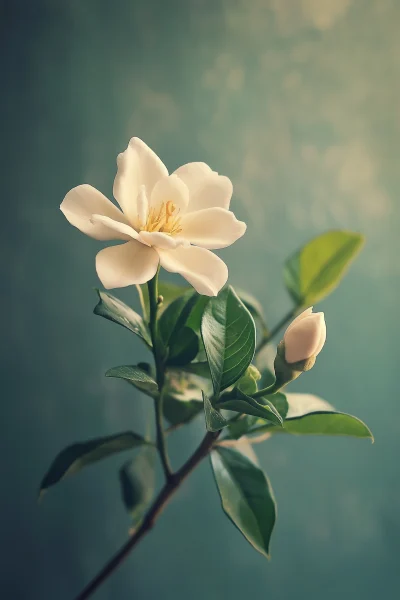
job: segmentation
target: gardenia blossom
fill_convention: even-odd
[[[323,312],[313,313],[313,308],[311,307],[303,312],[295,319],[291,323],[284,334],[285,354],[285,361],[290,364],[309,359],[318,355],[324,346],[326,339],[326,326]]]
[[[60,207],[67,220],[74,226],[87,235],[98,240],[119,240],[125,243],[101,249],[96,258],[96,271],[103,285],[107,289],[145,283],[155,276],[160,263],[167,271],[181,274],[199,293],[209,296],[217,295],[228,279],[228,269],[224,262],[209,250],[228,247],[245,233],[246,225],[237,219],[229,209],[232,192],[232,183],[228,178],[219,175],[204,163],[198,162],[183,165],[170,175],[164,164],[152,150],[140,139],[132,138],[126,150],[117,157],[118,171],[114,182],[113,193],[121,210],[96,189],[86,184],[73,188],[65,197]]]

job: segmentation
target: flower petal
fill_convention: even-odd
[[[137,198],[137,222],[132,223],[139,230],[144,227],[147,221],[149,209],[149,204],[148,199],[146,193],[145,185],[141,185],[139,191]]]
[[[231,181],[228,177],[218,175],[217,173],[213,172],[203,179],[203,180],[190,197],[189,204],[187,208],[187,212],[195,211],[213,207],[220,207],[225,209],[229,209],[229,207],[233,189]]]
[[[114,196],[131,223],[135,222],[137,218],[137,207],[136,203],[141,184],[145,186],[149,198],[155,184],[159,179],[168,175],[168,170],[159,158],[143,141],[138,138],[132,138],[126,150],[122,153],[118,155],[117,160],[118,171],[114,182],[113,192]]]
[[[141,284],[150,280],[155,274],[157,270],[159,262],[159,256],[155,250],[135,240],[126,243],[106,248],[100,251],[96,257],[96,268],[98,276],[105,288],[109,289],[123,287],[135,284]]]
[[[87,235],[95,239],[101,240],[128,239],[126,235],[116,232],[115,227],[111,228],[104,223],[99,222],[95,224],[90,221],[93,214],[101,214],[109,218],[122,224],[126,224],[127,220],[121,211],[99,191],[88,184],[84,184],[71,189],[66,195],[60,206],[60,209],[68,221],[75,227]]]
[[[93,225],[102,224],[120,235],[114,237],[114,239],[126,239],[124,240],[137,239],[139,234],[129,225],[114,220],[109,217],[101,215],[93,214],[90,220]]]
[[[181,224],[183,237],[195,245],[210,249],[224,248],[232,244],[238,239],[243,236],[246,230],[246,224],[236,219],[233,212],[220,208],[215,207],[189,213],[183,216]]]
[[[184,239],[177,237],[173,237],[170,235],[160,232],[153,232],[141,231],[139,234],[139,239],[144,243],[149,246],[155,246],[162,249],[173,249],[180,245],[184,243]]]
[[[320,322],[320,336],[318,344],[315,351],[315,355],[317,356],[321,351],[326,341],[327,332],[326,328],[326,324],[324,314],[323,312],[320,312],[315,314],[319,316]]]
[[[312,306],[308,308],[307,308],[294,319],[287,328],[286,331],[287,332],[296,324],[303,319],[313,314],[313,308]]]
[[[180,274],[193,286],[198,293],[208,296],[216,296],[227,280],[228,276],[228,269],[224,262],[217,256],[208,250],[194,246],[181,246],[173,250],[165,250],[157,249],[160,259],[161,264],[167,271]]]
[[[189,190],[190,194],[193,194],[198,187],[200,186],[204,179],[213,173],[212,169],[204,162],[193,162],[181,166],[173,173],[176,175],[186,184]]]
[[[189,202],[189,191],[185,183],[180,178],[175,175],[171,175],[158,180],[153,189],[151,196],[150,206],[156,208],[162,204],[170,201],[175,205],[176,209],[174,212],[173,217],[177,216],[179,210],[181,215],[186,209]]]
[[[292,363],[307,359],[315,355],[319,344],[321,333],[319,319],[315,319],[313,314],[300,320],[295,326],[285,332],[284,336],[285,348],[285,358],[288,363]]]

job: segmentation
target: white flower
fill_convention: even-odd
[[[312,306],[300,314],[289,326],[284,334],[285,354],[285,359],[287,363],[294,363],[305,360],[318,355],[322,349],[326,340],[326,326],[323,312],[313,313]]]
[[[166,167],[153,151],[140,139],[132,137],[127,149],[117,157],[118,170],[114,183],[113,193],[122,211],[96,189],[86,184],[72,189],[65,197],[60,207],[67,220],[85,234],[99,240],[125,240],[123,244],[112,246],[101,250],[96,256],[96,271],[106,289],[145,283],[155,276],[159,263],[168,271],[181,274],[200,294],[212,296],[217,294],[227,281],[228,269],[224,262],[209,250],[228,247],[244,234],[246,229],[245,223],[238,221],[229,208],[233,185],[229,179],[214,172],[204,163],[190,163],[182,166],[169,176]]]

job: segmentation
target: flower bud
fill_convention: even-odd
[[[312,306],[300,314],[289,326],[284,334],[285,354],[285,359],[288,364],[297,363],[317,356],[322,349],[326,339],[326,326],[324,317],[324,313],[313,313]]]
[[[289,326],[284,334],[284,338],[278,346],[277,353],[274,364],[276,380],[275,386],[277,390],[298,377],[303,372],[310,370],[315,364],[316,357],[322,349],[326,339],[326,325],[323,313],[312,313],[312,307],[306,310],[297,317]]]

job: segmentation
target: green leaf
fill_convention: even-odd
[[[158,393],[158,387],[156,381],[146,372],[137,366],[125,365],[127,366],[120,366],[112,368],[106,372],[106,377],[111,377],[123,379],[131,384],[141,391],[153,397]]]
[[[199,341],[198,337],[194,331],[188,327],[184,327],[180,331],[178,336],[171,342],[167,362],[167,366],[184,366],[191,362],[197,355],[199,350]]]
[[[228,425],[227,421],[220,413],[220,412],[213,407],[207,395],[202,391],[203,396],[204,408],[205,419],[206,423],[206,427],[208,431],[213,432],[219,431]]]
[[[47,473],[43,479],[40,488],[40,494],[66,477],[76,473],[87,466],[114,454],[140,446],[152,444],[141,436],[132,432],[129,431],[117,434],[94,439],[84,442],[74,444],[66,448],[58,454]]]
[[[360,438],[369,438],[373,441],[374,439],[372,433],[365,423],[356,417],[348,414],[337,412],[315,412],[303,416],[287,419],[282,430],[274,429],[274,433],[280,431],[297,435],[322,435],[345,436]]]
[[[244,435],[251,431],[255,424],[259,421],[258,417],[250,415],[242,415],[240,418],[229,423],[229,434],[223,439],[234,439],[238,440]],[[264,423],[266,421],[261,421]]]
[[[180,296],[193,289],[189,286],[183,286],[163,281],[159,281],[158,286],[158,292],[163,298],[163,303],[159,306],[158,311],[159,316],[163,313],[170,303]],[[149,301],[147,284],[140,285],[141,291],[141,301],[145,318],[148,319],[149,311]]]
[[[269,559],[269,550],[270,540],[276,518],[276,505],[273,493],[268,479],[261,469],[246,457],[236,450],[224,447],[219,447],[211,453],[211,462],[215,478],[220,495],[223,509],[234,524],[255,549]]]
[[[282,426],[282,418],[281,416],[273,404],[266,398],[255,399],[239,392],[235,398],[229,398],[225,400],[223,396],[215,403],[216,408],[235,411],[243,414],[255,416],[269,421],[279,426]]]
[[[194,306],[186,323],[186,325],[192,329],[197,333],[200,333],[201,326],[201,322],[204,311],[210,299],[208,296],[198,295],[197,300]]]
[[[257,416],[244,415],[239,419],[234,421],[229,424],[229,434],[225,439],[239,439],[244,435],[255,433],[257,434],[274,429],[275,431],[275,425],[266,423],[264,419]],[[275,423],[279,427],[283,427],[282,422],[286,417],[288,409],[288,403],[285,394],[281,393],[276,393],[276,394],[265,396],[263,401],[267,400],[270,404],[268,405],[274,407],[279,414],[282,420]]]
[[[191,312],[199,297],[197,293],[192,290],[189,290],[169,304],[160,318],[159,327],[161,338],[165,346],[169,348],[167,365],[178,365],[182,366],[191,362],[197,355],[199,348],[199,341],[197,336],[193,330],[185,325]]]
[[[143,339],[148,346],[151,347],[151,340],[150,333],[147,326],[141,317],[134,311],[120,300],[108,293],[98,290],[96,290],[99,296],[99,302],[94,309],[94,314],[101,316],[126,328]]]
[[[159,328],[160,334],[165,345],[169,346],[171,341],[173,342],[185,325],[188,318],[199,296],[196,292],[190,290],[180,296],[168,305],[162,314],[159,320]]]
[[[146,447],[141,449],[135,458],[125,464],[121,469],[119,474],[120,480],[122,498],[125,506],[131,516],[134,526],[138,525],[144,516],[147,509],[152,500],[154,493],[156,480],[155,477],[155,467],[156,449],[153,447]]]
[[[283,419],[287,417],[289,407],[287,397],[284,393],[279,392],[271,395],[264,396],[264,399],[268,400],[272,404]]]
[[[257,382],[261,379],[261,375],[257,368],[253,365],[250,365],[242,376],[237,383],[237,389],[247,395],[251,395],[258,391]]]
[[[363,236],[357,233],[342,231],[330,231],[313,239],[286,261],[284,269],[284,278],[287,289],[297,305],[302,308],[315,304],[328,295],[338,284],[345,273],[350,263],[362,247],[364,240]]]
[[[315,395],[295,393],[287,394],[288,410],[286,418],[284,422],[283,428],[277,428],[273,426],[265,425],[261,420],[256,422],[250,433],[258,435],[267,431],[274,433],[287,433],[301,435],[328,435],[356,437],[373,439],[373,435],[367,426],[358,418],[348,414],[336,411],[331,404]],[[268,397],[271,399],[279,394]],[[277,409],[281,410],[277,404]]]
[[[305,393],[288,393],[287,395],[288,409],[287,418],[292,418],[301,416],[315,412],[337,412],[333,406],[330,403],[316,395]]]
[[[246,370],[253,358],[255,349],[255,325],[252,317],[231,286],[222,291],[217,297],[211,297],[202,317],[201,332],[213,383],[215,396],[219,396],[220,392],[236,382]]]
[[[261,372],[261,378],[259,384],[260,389],[270,387],[275,384],[276,380],[275,374],[268,368],[264,367],[262,368],[261,369],[259,365],[259,368]]]

